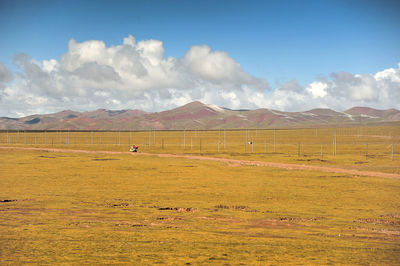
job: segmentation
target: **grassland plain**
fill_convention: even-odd
[[[0,259],[1,264],[37,263],[44,264],[117,264],[121,263],[144,264],[277,264],[400,264],[400,180],[372,177],[357,177],[349,175],[312,171],[302,171],[252,166],[236,166],[219,162],[192,160],[177,158],[161,158],[150,155],[65,153],[0,149],[1,158],[0,165]],[[102,148],[95,145],[76,145],[75,147]],[[112,150],[123,149],[118,145],[107,145]],[[370,158],[366,164],[375,163],[378,158]],[[271,155],[267,160],[285,156]],[[248,159],[254,155],[238,154]],[[286,160],[295,161],[297,157],[293,156]],[[219,154],[209,150],[209,154]]]
[[[164,153],[200,155],[247,160],[279,162],[312,165],[330,166],[368,171],[375,171],[400,174],[400,126],[376,126],[370,127],[288,129],[221,130],[205,131],[192,130],[180,131],[165,131],[115,132],[80,132],[58,131],[44,132],[4,131],[0,132],[0,144],[4,146],[74,149],[118,151],[127,151],[130,145],[134,143],[140,146],[139,150],[148,153]]]

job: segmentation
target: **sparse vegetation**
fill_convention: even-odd
[[[400,264],[400,183],[398,179],[356,176],[326,172],[290,170],[258,166],[234,165],[218,162],[130,154],[70,153],[0,149],[1,156],[0,179],[0,261],[2,265],[27,263],[44,264],[64,263],[69,264],[129,263],[134,264],[241,264],[388,264]],[[357,129],[337,129],[337,155],[332,154],[332,129],[280,131],[275,140],[281,144],[275,153],[269,145],[267,153],[262,150],[261,140],[266,138],[270,146],[273,131],[249,131],[254,151],[244,149],[245,131],[226,132],[228,140],[224,150],[222,142],[219,153],[215,143],[211,143],[221,132],[136,132],[132,142],[140,145],[139,151],[154,153],[189,153],[232,158],[323,165],[400,173],[398,149],[392,162],[391,157],[391,142],[399,147],[399,127],[383,128],[362,128],[363,134],[353,134]],[[96,132],[94,138],[107,135],[111,139],[120,136],[123,140],[119,145],[113,141],[96,144],[86,143],[93,134],[89,132],[69,133],[70,143],[42,143],[44,132],[29,133],[28,139],[36,138],[36,144],[29,142],[25,145],[23,132],[7,133],[13,141],[5,143],[6,131],[0,135],[2,146],[57,147],[71,149],[126,151],[129,147],[129,132],[120,133]],[[297,150],[286,146],[299,141],[303,143],[323,142],[330,151],[321,158],[311,145],[298,155]],[[197,135],[197,145],[202,138],[202,154],[197,146],[184,146],[181,142],[184,133],[187,141]],[[147,146],[139,141],[154,133],[156,141]],[[47,141],[58,134],[65,140],[66,132],[47,132]],[[363,141],[368,141],[370,156],[364,156]],[[239,144],[233,145],[235,139],[240,140]],[[164,137],[164,151],[161,146]]]

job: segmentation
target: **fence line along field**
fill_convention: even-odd
[[[204,154],[222,157],[233,157],[260,160],[318,164],[336,164],[353,166],[358,169],[375,169],[386,172],[399,173],[398,168],[394,167],[399,162],[400,138],[400,126],[378,126],[375,127],[321,128],[291,129],[260,129],[228,130],[203,130],[159,131],[154,130],[142,131],[1,131],[0,136],[0,144],[5,145],[22,145],[42,147],[75,148],[81,148],[95,150],[127,151],[130,144],[135,144],[139,146],[139,151],[155,153],[179,153]]]

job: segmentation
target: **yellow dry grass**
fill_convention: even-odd
[[[400,180],[372,177],[356,177],[344,174],[279,169],[266,167],[230,165],[218,162],[159,157],[148,155],[133,156],[129,154],[86,154],[0,149],[0,265],[10,265],[27,263],[42,264],[217,264],[319,264],[400,264]],[[339,153],[341,140],[337,135],[337,155],[326,155],[318,162],[319,154],[302,154],[298,156],[297,151],[249,151],[250,143],[244,153],[244,141],[239,145],[243,151],[237,151],[234,145],[220,146],[220,152],[213,146],[202,143],[202,154],[250,160],[282,161],[291,163],[332,165],[399,173],[398,153],[392,162],[390,152],[378,150],[383,156],[365,157],[362,150],[348,155]],[[126,151],[130,132],[119,133],[97,132],[92,135],[102,134],[117,137],[122,135],[124,141],[105,144],[83,143],[92,133],[70,132],[70,144],[39,143],[39,137],[45,133],[29,133],[28,137],[36,137],[36,144],[24,143],[24,132],[8,133],[13,142],[4,143],[5,131],[0,137],[3,146],[25,146],[75,148],[81,149]],[[210,141],[223,132],[187,132],[156,132],[156,141],[149,145],[133,140],[143,150],[152,152],[199,153],[185,143],[185,150],[178,142],[182,136],[205,140],[211,134]],[[375,145],[388,145],[392,142],[398,145],[398,128],[392,128],[391,137],[388,128],[372,128],[368,137],[351,137],[356,140],[362,138],[367,140],[378,139]],[[308,131],[293,131],[293,135],[281,136],[280,142],[297,142],[296,136],[304,137],[303,142],[311,143]],[[245,134],[262,134],[258,132],[226,132],[228,140],[233,141],[235,133],[240,139]],[[134,132],[136,140],[153,132]],[[58,134],[68,133],[47,132],[46,141]],[[327,133],[319,141],[326,142],[333,136]],[[386,142],[374,136],[389,136],[390,142]],[[159,141],[157,136],[164,139],[164,151]],[[318,129],[316,134],[327,131],[332,129]],[[20,139],[20,145],[14,140],[17,135]],[[261,133],[273,134],[270,130]],[[359,140],[353,147],[361,145]],[[253,136],[254,144],[258,140]]]

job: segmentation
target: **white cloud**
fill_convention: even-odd
[[[0,101],[5,87],[8,82],[12,81],[13,77],[11,73],[1,61],[0,64]]]
[[[334,73],[329,77],[323,77],[305,86],[300,85],[295,79],[279,86],[271,91],[266,80],[252,75],[244,71],[238,62],[222,51],[214,51],[206,45],[191,47],[182,58],[165,57],[163,43],[158,40],[143,40],[139,42],[131,35],[123,39],[123,44],[107,47],[103,41],[92,40],[79,43],[73,39],[68,42],[68,50],[59,60],[51,59],[39,62],[24,54],[15,55],[15,61],[21,71],[14,76],[0,63],[0,116],[17,116],[21,114],[46,113],[70,109],[83,111],[100,108],[115,109],[136,108],[148,111],[159,111],[175,107],[196,100],[215,105],[231,108],[255,108],[260,107],[291,111],[299,111],[319,107],[326,107],[342,110],[358,105],[366,105],[383,109],[392,107],[400,108],[400,65],[396,68],[389,68],[374,74],[352,74],[345,72]]]
[[[43,63],[43,70],[49,73],[53,71],[56,71],[59,65],[57,61],[54,59],[50,59],[52,60],[44,60]]]
[[[353,74],[345,72],[332,73],[330,78],[322,78],[303,87],[298,84],[294,86],[292,81],[279,87],[270,94],[265,100],[265,106],[282,110],[293,111],[300,111],[315,108],[330,108],[338,110],[344,110],[356,106],[368,106],[381,109],[396,108],[400,109],[400,63],[397,68],[390,68],[374,74]]]
[[[17,75],[15,82],[9,84],[9,88],[14,91],[13,95],[9,94],[7,98],[7,102],[14,102],[15,106],[10,110],[0,110],[4,115],[37,112],[47,108],[47,113],[64,109],[87,110],[95,108],[107,108],[111,109],[134,108],[145,109],[149,111],[157,111],[178,106],[194,100],[207,100],[220,99],[221,102],[229,105],[229,97],[223,98],[228,91],[236,95],[243,95],[243,86],[255,91],[269,90],[269,86],[265,80],[252,76],[244,71],[226,52],[213,51],[207,46],[194,46],[188,50],[183,58],[164,57],[163,43],[158,40],[145,40],[137,42],[133,36],[129,36],[123,39],[123,44],[107,47],[103,41],[92,40],[79,43],[73,39],[68,42],[68,51],[62,55],[59,61],[52,59],[38,62],[23,54],[16,55],[14,60],[21,70]],[[249,102],[245,98],[239,102]]]
[[[400,63],[398,63],[398,68],[396,69],[392,68],[386,69],[380,72],[377,72],[374,76],[375,79],[379,81],[389,80],[390,81],[400,83]]]
[[[193,46],[185,55],[182,61],[183,63],[193,75],[199,78],[213,82],[215,84],[232,85],[232,81],[236,81],[238,85],[243,84],[243,81],[256,85],[259,81],[243,71],[238,63],[231,58],[224,52],[211,52],[211,50],[208,46],[205,45],[201,46]]]
[[[318,81],[315,81],[310,84],[309,85],[306,89],[313,97],[314,98],[322,97],[326,96],[327,92],[326,90],[328,86],[326,83]]]

